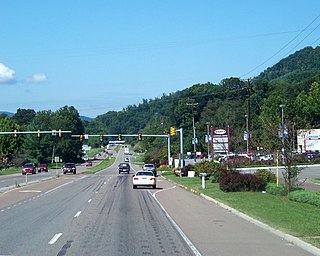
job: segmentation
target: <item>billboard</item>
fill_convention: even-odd
[[[213,150],[213,154],[219,153],[228,154],[229,154],[230,150],[230,131],[229,127],[227,128],[222,128],[216,129],[218,128],[212,128],[212,138]]]

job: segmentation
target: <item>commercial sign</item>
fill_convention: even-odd
[[[230,151],[230,131],[229,127],[226,129],[219,128],[219,129],[212,128],[212,132],[213,136],[212,140],[213,148],[213,155],[217,153],[221,153],[228,154]]]

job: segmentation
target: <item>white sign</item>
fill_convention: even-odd
[[[57,163],[59,162],[59,157],[57,155],[54,159],[56,164]]]
[[[227,133],[226,130],[222,129],[218,129],[213,132],[218,135],[222,135]]]

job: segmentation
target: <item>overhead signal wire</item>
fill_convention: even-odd
[[[241,76],[239,77],[241,78],[245,77],[249,74],[256,70],[265,64],[277,55],[282,51],[294,41],[304,32],[320,17],[320,15],[319,15],[314,19],[303,29],[292,39],[282,47],[279,50],[266,60],[254,68],[252,69],[248,72]],[[315,29],[314,28],[310,34],[313,32],[314,32]],[[317,28],[320,24],[316,27]],[[303,38],[302,42],[304,40]],[[290,53],[292,51],[291,49]],[[301,43],[300,41],[299,44]]]

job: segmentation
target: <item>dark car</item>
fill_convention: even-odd
[[[36,174],[36,169],[35,164],[31,163],[27,163],[23,165],[22,170],[22,174],[24,175],[28,173],[35,174]]]
[[[70,173],[76,174],[76,167],[74,163],[66,163],[63,167],[63,174]]]
[[[85,166],[88,167],[92,166],[92,161],[88,160],[87,162],[86,160]]]
[[[38,172],[48,172],[48,168],[46,164],[40,164],[38,167]]]
[[[121,172],[125,172],[129,174],[130,170],[130,165],[127,163],[120,163],[118,166],[119,175]]]

